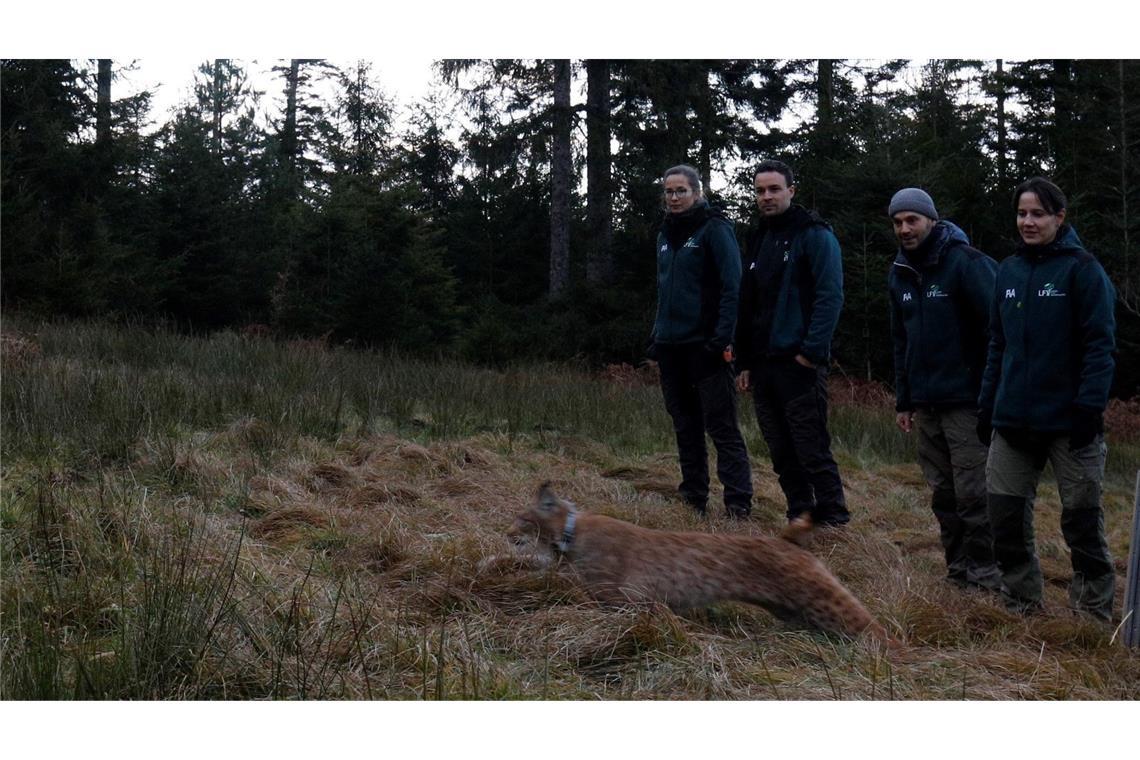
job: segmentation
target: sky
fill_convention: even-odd
[[[126,71],[125,66],[132,63],[131,58],[119,58],[114,61],[117,77],[113,89],[114,98],[126,97],[146,89],[153,93],[151,117],[156,127],[167,121],[170,113],[192,98],[193,80],[198,67],[210,58],[188,52],[175,55],[149,55],[133,59],[133,69]],[[428,56],[411,55],[400,57],[391,56],[382,58],[365,57],[372,65],[372,77],[386,95],[402,106],[407,106],[427,94],[434,78],[432,67],[434,59]],[[279,76],[270,70],[286,59],[274,56],[234,56],[239,64],[245,68],[253,87],[265,93],[259,105],[259,112],[275,111],[283,86]],[[347,70],[358,59],[330,57],[329,61]]]

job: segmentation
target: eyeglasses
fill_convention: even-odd
[[[687,188],[679,188],[675,189],[667,189],[663,192],[666,197],[670,197],[683,198],[688,196],[691,192],[691,190]]]

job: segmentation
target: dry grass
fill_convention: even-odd
[[[941,552],[932,518],[924,511],[924,488],[911,468],[894,467],[872,475],[848,474],[856,521],[848,531],[816,540],[814,549],[881,619],[907,642],[909,653],[889,664],[852,642],[789,628],[760,610],[728,604],[682,617],[662,608],[613,609],[594,605],[560,569],[510,553],[501,535],[541,479],[548,479],[587,508],[663,529],[770,532],[782,523],[782,506],[765,463],[757,462],[757,490],[763,505],[752,523],[741,527],[719,518],[698,524],[671,494],[672,463],[659,455],[601,471],[574,459],[513,445],[509,457],[493,436],[427,445],[390,437],[345,441],[252,479],[250,499],[261,514],[249,527],[251,548],[268,561],[280,590],[307,585],[305,605],[297,614],[311,646],[326,648],[343,680],[335,695],[399,698],[528,698],[899,699],[1136,698],[1140,661],[1110,642],[1112,630],[1064,611],[1066,567],[1047,553],[1056,536],[1055,494],[1043,493],[1039,530],[1049,586],[1047,614],[1027,619],[1009,614],[988,595],[964,593],[942,582]],[[331,608],[335,580],[348,581],[361,617]],[[261,614],[283,615],[293,598],[284,593]],[[315,555],[320,572],[309,573]]]
[[[760,609],[729,603],[681,616],[661,607],[606,608],[592,603],[557,564],[512,553],[502,534],[544,479],[582,507],[658,529],[773,533],[783,524],[783,500],[766,458],[754,456],[755,517],[743,526],[716,515],[701,523],[675,498],[676,462],[670,449],[628,453],[571,431],[489,432],[434,440],[398,432],[343,431],[331,436],[287,435],[267,421],[245,416],[214,428],[137,439],[126,462],[86,466],[47,459],[5,461],[3,475],[4,697],[63,698],[680,699],[1135,699],[1140,697],[1140,656],[1121,648],[1112,629],[1065,610],[1068,572],[1055,485],[1041,484],[1036,524],[1046,578],[1046,612],[1032,617],[1012,616],[989,595],[966,593],[945,583],[940,544],[917,464],[883,463],[843,472],[854,519],[846,531],[820,536],[811,548],[907,646],[889,662],[862,644],[787,626]],[[1124,583],[1131,495],[1113,486],[1106,495],[1108,538]],[[180,626],[161,628],[162,611],[180,610]],[[282,348],[319,356],[319,345]],[[142,644],[152,660],[126,655]]]

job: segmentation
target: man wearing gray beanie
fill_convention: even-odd
[[[897,425],[906,434],[917,428],[919,462],[932,492],[931,507],[939,523],[949,580],[960,586],[997,590],[1001,582],[994,559],[992,533],[986,508],[985,471],[987,447],[978,440],[976,402],[985,365],[989,310],[995,281],[996,261],[971,246],[965,233],[950,221],[940,221],[932,197],[920,188],[903,188],[893,196],[887,209],[900,246],[888,278],[894,355]]]
[[[898,212],[911,211],[922,215],[936,222],[940,219],[931,196],[919,188],[904,188],[896,193],[891,199],[888,214],[893,219]]]

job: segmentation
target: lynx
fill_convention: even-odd
[[[649,530],[615,518],[579,511],[573,503],[557,497],[545,483],[538,491],[534,505],[516,518],[507,535],[517,547],[533,542],[569,562],[588,593],[600,603],[661,602],[676,610],[703,607],[721,601],[739,601],[760,605],[783,619],[800,618],[821,629],[853,637],[866,633],[873,642],[893,649],[896,645],[885,629],[816,557],[794,543],[798,536],[786,531],[784,538]],[[797,528],[810,531],[810,524],[800,523]]]

